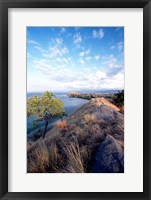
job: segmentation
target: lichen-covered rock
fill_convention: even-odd
[[[123,173],[124,171],[124,151],[123,146],[119,143],[120,142],[112,137],[113,136],[107,135],[105,139],[101,144],[94,158],[94,164],[93,162],[92,172],[95,173]]]

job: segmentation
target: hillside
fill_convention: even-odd
[[[28,159],[28,172],[34,172],[41,173],[39,172],[56,173],[101,173],[120,173],[124,172],[124,114],[119,112],[121,110],[102,96],[101,98],[92,99],[87,103],[82,106],[75,112],[70,116],[63,120],[57,123],[54,128],[47,132],[45,139],[40,139],[34,142],[28,142],[28,151],[27,155]]]

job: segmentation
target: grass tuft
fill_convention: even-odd
[[[67,121],[65,120],[61,121],[60,121],[56,123],[56,128],[60,129],[62,131],[67,129]]]

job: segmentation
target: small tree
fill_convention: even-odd
[[[122,91],[118,91],[118,93],[116,93],[113,95],[113,99],[116,105],[120,106],[124,105],[124,90],[120,90]]]
[[[46,133],[48,124],[52,119],[54,117],[59,117],[63,116],[65,112],[64,111],[64,103],[53,94],[53,93],[47,91],[40,97],[39,97],[36,95],[35,95],[32,97],[28,98],[27,103],[27,116],[35,116],[39,119],[43,119],[45,123],[45,127],[43,135],[43,139],[44,138]]]

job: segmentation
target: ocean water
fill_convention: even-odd
[[[87,102],[88,102],[88,100],[76,98],[70,98],[67,94],[63,93],[56,93],[57,98],[58,98],[64,102],[64,106],[65,112],[69,115],[70,115],[80,107]],[[33,121],[35,118],[33,115],[32,117],[28,117],[27,120],[27,134],[29,134],[32,130],[33,132],[33,124],[32,126]],[[27,93],[27,98],[32,97],[30,96],[36,95],[40,96],[43,94],[41,93]],[[44,125],[43,121],[39,122],[38,121],[39,127],[44,126]]]
[[[74,112],[84,104],[88,102],[89,101],[85,99],[75,98],[71,98],[66,94],[68,93],[55,93],[54,91],[54,93],[57,97],[58,98],[64,102],[64,106],[65,112],[69,115],[70,115]],[[28,134],[33,131],[33,120],[37,119],[33,116],[32,117],[28,117],[27,120],[27,134]],[[114,93],[118,91],[116,90],[108,90],[99,92],[93,91],[84,91],[81,93]],[[43,94],[41,93],[27,93],[27,98],[32,97],[30,96],[36,95],[40,96]],[[40,127],[44,126],[44,122],[43,121],[39,121],[41,122],[38,122],[39,127]]]

